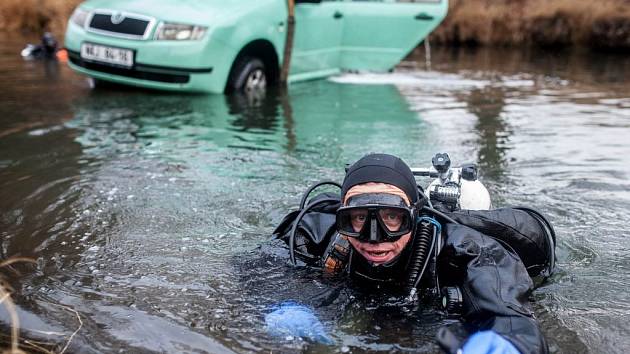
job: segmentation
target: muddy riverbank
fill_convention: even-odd
[[[446,21],[430,36],[433,42],[446,45],[527,46],[582,46],[595,49],[616,50],[630,50],[630,0],[602,0],[598,1],[576,0],[450,0],[450,9]],[[23,34],[38,34],[46,30],[52,31],[61,37],[64,31],[67,19],[80,0],[3,0],[0,4],[0,32],[23,32]]]

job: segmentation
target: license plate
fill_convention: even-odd
[[[88,43],[84,43],[81,47],[81,58],[83,59],[117,65],[127,67],[129,68],[133,66],[134,56],[133,50],[105,46]]]

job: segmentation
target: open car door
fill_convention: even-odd
[[[448,0],[419,0],[397,1],[391,0],[373,1],[338,1],[338,10],[343,18],[343,33],[341,41],[340,69],[352,70],[387,71],[395,66],[433,30],[437,27],[446,15],[448,8]]]
[[[340,2],[332,1],[296,0],[295,9],[295,17],[296,23],[290,73],[292,80],[325,76],[339,72],[340,64],[340,48],[342,35],[343,19],[338,9]]]

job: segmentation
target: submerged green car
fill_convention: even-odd
[[[287,34],[288,0],[88,0],[80,5],[70,18],[65,38],[71,68],[96,79],[130,85],[157,89],[221,93],[257,89],[278,81],[282,64]],[[337,1],[295,0],[295,28],[288,82],[325,77],[346,70],[387,71],[397,64],[445,18],[448,6],[447,0],[427,0],[411,2],[381,1]]]

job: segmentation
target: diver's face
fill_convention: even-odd
[[[357,252],[367,260],[375,265],[379,265],[387,263],[393,260],[402,252],[409,242],[411,238],[411,231],[393,242],[380,242],[376,243],[359,241],[356,237],[348,237],[349,242]],[[344,206],[348,199],[361,194],[372,193],[379,193],[392,194],[400,197],[404,199],[409,207],[410,201],[404,192],[398,188],[392,185],[381,183],[374,183],[370,182],[352,187],[345,195]],[[352,215],[352,224],[355,231],[359,231],[365,221],[366,215],[357,215]],[[387,215],[383,219],[387,224],[392,223],[391,227],[396,221],[395,215]]]

